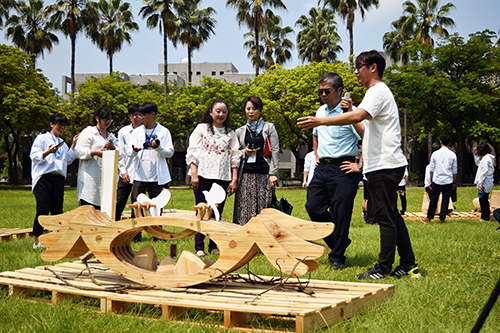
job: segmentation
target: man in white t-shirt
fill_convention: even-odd
[[[352,111],[352,103],[350,99],[342,98],[341,108],[348,108],[348,112],[337,115],[322,118],[310,117],[302,117],[298,119],[298,126],[305,130],[322,125],[344,125],[363,122],[364,130],[362,150],[363,156],[363,172],[366,176],[368,181],[368,188],[374,209],[374,222],[380,226],[380,241],[381,247],[377,264],[358,276],[358,279],[382,279],[389,275],[396,277],[408,277],[417,278],[422,276],[415,261],[409,234],[403,219],[397,210],[397,187],[403,176],[407,161],[401,149],[401,136],[399,114],[397,106],[391,91],[382,80],[385,64],[384,58],[376,51],[362,52],[357,58],[355,73],[359,82],[368,89],[363,100],[356,110]],[[400,256],[400,265],[393,270],[391,266],[394,262],[396,245]]]
[[[171,135],[168,129],[156,122],[155,117],[158,111],[156,104],[152,102],[146,102],[140,106],[139,111],[142,116],[143,124],[132,131],[130,135],[130,144],[126,146],[128,156],[134,159],[134,172],[132,192],[132,197],[135,198],[141,193],[148,192],[150,198],[154,198],[158,196],[164,187],[168,187],[167,183],[171,181],[170,173],[168,167],[166,159],[173,156],[174,150]]]

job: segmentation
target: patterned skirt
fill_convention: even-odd
[[[253,217],[260,213],[264,209],[270,207],[272,196],[272,191],[269,180],[269,176],[265,174],[243,173],[241,182],[236,192],[235,196],[233,218],[233,223],[235,223],[243,226]]]

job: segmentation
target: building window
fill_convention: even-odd
[[[201,74],[201,72],[197,71],[196,74],[196,76],[200,76]]]
[[[174,75],[177,75],[177,72],[173,72]]]
[[[216,72],[214,71],[212,71],[212,76],[215,76],[216,74]]]
[[[221,77],[224,73],[224,71],[220,71],[220,75]]]

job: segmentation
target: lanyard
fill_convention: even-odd
[[[157,122],[155,125],[155,126],[152,131],[150,135],[149,134],[149,138],[147,134],[147,130],[145,127],[145,133],[146,141],[144,142],[149,142],[149,140],[152,136],[158,124]]]
[[[50,132],[51,135],[53,139],[55,145],[57,146],[60,143],[58,142],[57,142],[53,134]],[[56,156],[59,157],[61,153],[60,150],[62,148],[58,148],[56,152]]]
[[[106,130],[106,137],[103,136],[99,129],[97,125],[96,124],[96,128],[101,136],[102,137],[103,137],[106,141],[108,137],[108,133]]]

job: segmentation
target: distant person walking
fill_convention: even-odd
[[[431,189],[430,200],[428,208],[427,217],[419,219],[422,223],[427,224],[433,219],[436,212],[440,194],[442,193],[442,198],[439,216],[439,223],[444,223],[447,213],[450,199],[452,192],[455,187],[455,183],[457,171],[457,158],[455,153],[449,149],[451,138],[450,134],[442,134],[440,140],[441,148],[432,154],[429,166],[430,178],[430,184],[429,188]]]
[[[495,164],[495,156],[491,154],[491,149],[487,143],[480,143],[473,149],[475,162],[478,167],[476,174],[474,183],[478,189],[478,195],[481,211],[481,222],[490,220],[490,216],[489,195],[493,187]]]

